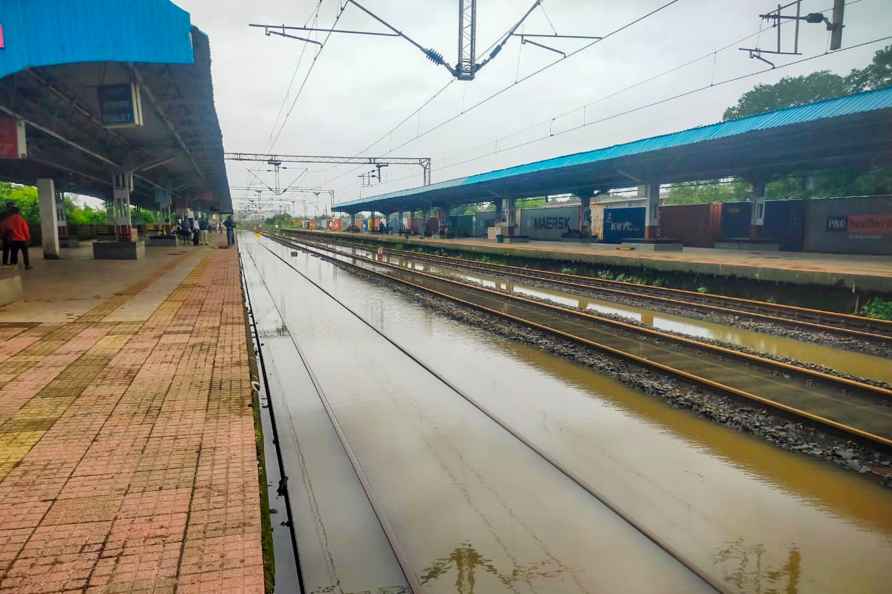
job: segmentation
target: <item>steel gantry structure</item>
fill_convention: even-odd
[[[263,162],[277,169],[286,163],[354,165],[371,165],[379,168],[394,165],[411,165],[420,166],[423,171],[423,186],[431,185],[432,158],[428,157],[370,157],[319,155],[301,155],[233,152],[224,154],[225,159],[230,161],[253,162]]]

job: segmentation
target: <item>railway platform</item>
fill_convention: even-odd
[[[479,254],[533,258],[549,261],[555,261],[640,268],[661,272],[693,273],[721,277],[733,277],[801,285],[839,286],[869,291],[892,292],[892,256],[851,255],[797,252],[768,252],[686,247],[680,252],[644,251],[625,248],[612,244],[587,244],[539,241],[511,244],[502,244],[483,239],[442,239],[359,233],[323,232],[330,235],[393,244],[433,246]]]
[[[33,260],[34,269],[22,274],[24,298],[0,309],[0,592],[264,592],[257,455],[251,403],[252,396],[239,265],[235,250],[187,247],[151,249],[147,258],[137,262],[93,261],[88,247],[64,251],[62,261]]]

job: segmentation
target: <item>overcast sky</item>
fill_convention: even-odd
[[[763,27],[757,15],[777,6],[775,0],[683,0],[523,82],[513,82],[560,58],[556,54],[511,40],[502,53],[470,82],[454,82],[431,104],[364,155],[432,156],[434,182],[538,159],[595,148],[718,121],[726,108],[754,84],[823,69],[843,74],[869,62],[874,52],[890,41],[835,54],[701,92],[564,133],[567,129],[613,116],[685,91],[768,67],[733,47],[713,54],[717,50]],[[248,23],[305,25],[319,6],[318,27],[331,27],[341,0],[174,0],[191,13],[193,23],[210,35],[217,103],[227,151],[355,155],[393,127],[451,80],[450,73],[428,61],[419,51],[401,39],[331,35],[296,103],[294,97],[320,47],[278,37],[267,37]],[[665,4],[667,0],[544,0],[545,13],[538,8],[523,26],[526,33],[552,33],[546,14],[560,34],[603,35]],[[436,49],[453,64],[457,56],[458,0],[360,0],[363,4],[424,45]],[[357,176],[369,168],[313,166],[296,185],[333,188],[338,202],[421,184],[420,167],[392,167],[385,171],[384,183],[363,189]],[[843,47],[892,34],[890,0],[849,0]],[[478,0],[478,48],[485,49],[529,8],[533,0]],[[799,50],[806,56],[825,52],[829,39],[823,25],[802,25]],[[352,4],[344,11],[338,28],[384,30]],[[230,182],[234,188],[261,185],[244,164],[230,164]],[[510,90],[427,135],[426,131],[508,85]],[[776,43],[773,29],[738,45],[770,48]],[[621,89],[708,54],[705,59],[627,91]],[[828,9],[833,0],[803,0],[803,13]],[[294,108],[277,142],[271,146],[270,136],[282,126],[282,106]],[[581,47],[585,41],[549,42],[568,53]],[[282,172],[283,186],[302,172],[301,165]],[[263,166],[251,166],[271,186],[274,182]],[[509,151],[504,148],[544,136],[544,140]],[[779,66],[794,59],[785,55],[776,61]],[[783,41],[792,44],[792,26]],[[233,191],[234,198],[249,195],[245,191]]]

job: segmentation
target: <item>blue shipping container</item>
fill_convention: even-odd
[[[722,208],[721,227],[721,238],[725,240],[740,239],[748,239],[750,234],[752,211],[752,204],[749,202],[738,202],[734,203],[724,203]]]
[[[635,208],[622,208],[606,209],[604,216],[603,241],[607,243],[620,243],[629,239],[640,239],[644,237],[645,214],[645,208],[641,207]]]
[[[765,238],[779,243],[782,250],[793,251],[801,251],[804,238],[805,212],[805,205],[803,200],[781,200],[766,202],[764,229],[763,233]]]

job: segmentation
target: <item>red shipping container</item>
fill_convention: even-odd
[[[660,238],[678,241],[686,246],[712,248],[721,235],[721,223],[722,203],[709,203],[707,204],[691,204],[667,206],[660,207]]]

